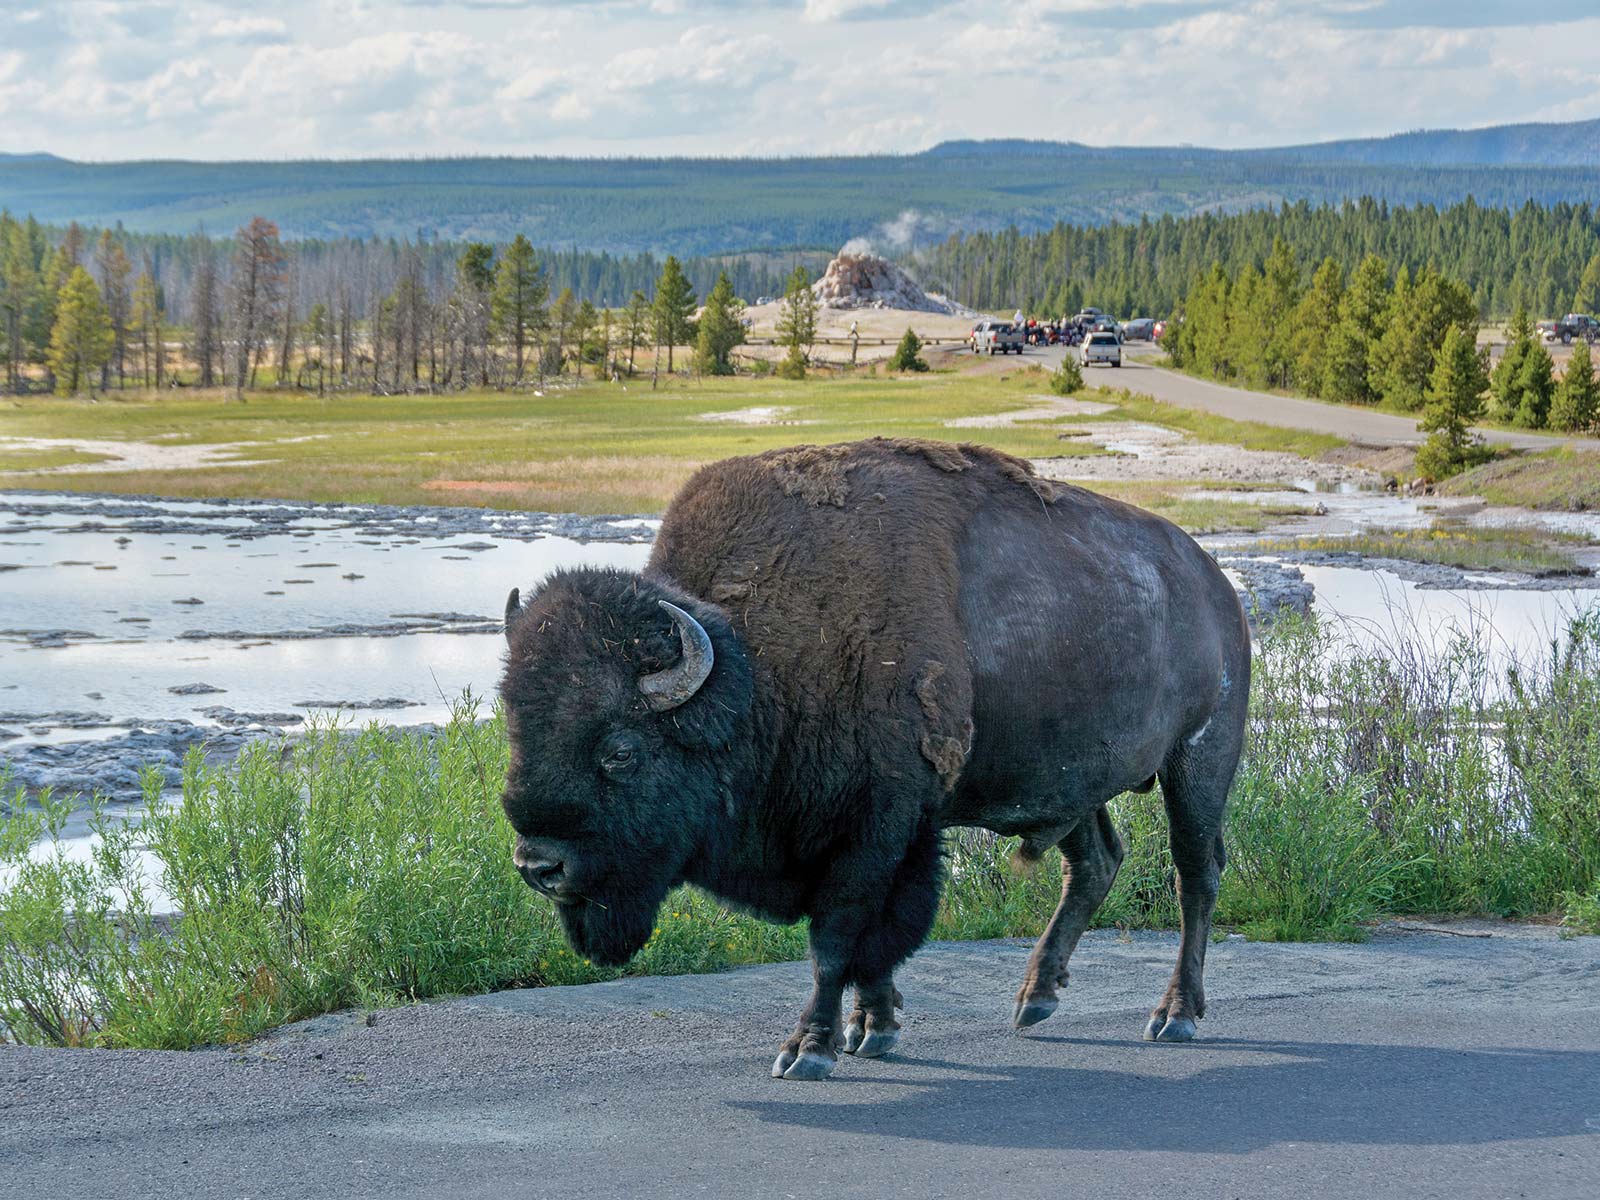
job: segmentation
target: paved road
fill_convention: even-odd
[[[1251,391],[1203,380],[1153,366],[1139,359],[1140,349],[1133,350],[1122,369],[1095,367],[1085,372],[1089,383],[1123,386],[1170,404],[1207,411],[1227,418],[1324,433],[1370,445],[1419,445],[1424,439],[1414,419],[1366,409]],[[1564,443],[1587,449],[1600,449],[1596,439],[1581,439],[1488,429],[1476,430],[1490,443],[1528,449],[1547,449]],[[1052,370],[1066,351],[1065,346],[1031,350],[1025,357],[1036,358]]]
[[[178,1053],[0,1050],[0,1196],[33,1200],[145,1197],[552,1197],[1097,1197],[1487,1197],[1594,1198],[1600,1160],[1600,939],[1559,940],[1550,930],[1492,926],[1491,938],[1383,931],[1367,945],[1284,946],[1230,940],[1213,946],[1203,1042],[1156,1047],[1137,1040],[1145,1012],[1172,964],[1173,935],[1086,937],[1060,1014],[1022,1036],[1004,1025],[1028,947],[1016,942],[928,946],[900,979],[909,1007],[899,1052],[879,1062],[845,1061],[830,1082],[774,1082],[765,1070],[808,980],[802,963],[756,968],[723,975],[516,992],[362,1015],[344,1014],[305,1023],[238,1050]]]

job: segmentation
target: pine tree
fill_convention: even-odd
[[[317,371],[319,396],[325,394],[327,366],[331,355],[332,321],[326,304],[317,301],[310,309],[302,330],[308,351],[315,353],[314,365]]]
[[[1541,344],[1536,342],[1524,360],[1514,383],[1519,397],[1515,420],[1517,424],[1533,429],[1544,428],[1548,421],[1549,413],[1555,391],[1554,366],[1550,352]]]
[[[222,366],[223,350],[221,334],[220,289],[214,246],[202,229],[197,232],[198,243],[190,299],[193,333],[191,354],[198,367],[198,387],[207,388],[216,387],[218,371]]]
[[[1263,332],[1263,341],[1258,356],[1263,382],[1270,387],[1288,387],[1292,381],[1293,365],[1297,354],[1295,316],[1302,295],[1300,270],[1288,243],[1280,237],[1275,237],[1272,251],[1263,266],[1261,283],[1256,300],[1257,309],[1251,323]]]
[[[164,309],[160,291],[152,275],[150,262],[146,261],[133,290],[130,326],[140,348],[141,386],[150,387],[152,382],[152,365],[154,369],[154,386],[158,389],[163,385],[164,365],[163,329]]]
[[[251,384],[268,331],[274,328],[282,299],[285,277],[285,255],[276,224],[257,216],[237,231],[228,294],[235,350],[233,380],[236,398],[242,399],[246,386]]]
[[[804,379],[809,363],[810,354],[817,335],[818,308],[816,296],[811,288],[808,274],[803,266],[796,266],[789,278],[775,329],[779,341],[789,348],[779,368],[779,373],[788,378]]]
[[[1600,312],[1600,252],[1596,252],[1589,260],[1582,274],[1575,297],[1574,311],[1593,315]]]
[[[116,337],[107,309],[93,278],[81,267],[74,267],[59,295],[49,353],[49,366],[54,376],[56,394],[71,397],[87,386],[92,394],[95,376],[110,362]]]
[[[638,347],[644,344],[648,334],[650,308],[648,300],[642,291],[634,290],[627,305],[624,315],[625,336],[628,347],[627,372],[630,378],[634,375],[636,354]]]
[[[469,242],[457,259],[455,287],[450,302],[450,323],[459,342],[463,386],[475,377],[480,386],[488,387],[490,377],[492,332],[491,303],[495,283],[494,250],[487,242]]]
[[[1596,379],[1590,348],[1585,341],[1580,340],[1576,344],[1550,408],[1549,423],[1552,428],[1571,433],[1583,433],[1594,429],[1600,416],[1600,385]]]
[[[540,368],[550,374],[560,374],[565,370],[566,348],[579,308],[575,295],[570,287],[564,287],[557,296],[550,309],[550,340]]]
[[[1236,376],[1252,387],[1263,387],[1268,385],[1268,371],[1265,357],[1269,333],[1262,296],[1264,284],[1260,272],[1252,265],[1248,265],[1239,274],[1228,294],[1226,328],[1227,332],[1221,378]]]
[[[893,371],[910,372],[926,372],[930,366],[920,355],[922,344],[921,340],[909,326],[888,363],[888,368]]]
[[[24,384],[23,367],[36,350],[31,334],[36,334],[35,323],[42,300],[42,286],[27,226],[6,216],[0,216],[0,335],[4,338],[7,388],[20,394]]]
[[[1385,326],[1391,295],[1389,263],[1375,255],[1369,255],[1358,266],[1341,300],[1338,321],[1329,335],[1325,358],[1324,397],[1344,403],[1371,404],[1378,398],[1369,378],[1369,364]]]
[[[703,375],[729,375],[735,373],[731,355],[733,350],[744,343],[743,306],[736,296],[727,274],[723,271],[709,294],[697,324],[696,369]]]
[[[548,300],[549,289],[531,244],[525,236],[518,234],[506,249],[496,269],[491,305],[492,329],[496,335],[511,344],[514,361],[514,383],[521,383],[525,373],[526,353],[529,345],[536,345],[549,326]]]
[[[1293,384],[1313,396],[1322,396],[1324,389],[1325,362],[1328,338],[1339,317],[1339,307],[1344,291],[1343,271],[1338,261],[1330,257],[1324,260],[1315,273],[1310,287],[1301,300],[1292,318],[1293,332],[1291,346]]]
[[[1518,306],[1507,328],[1508,340],[1506,348],[1491,374],[1491,412],[1495,419],[1509,423],[1516,419],[1521,404],[1520,377],[1524,364],[1536,345],[1534,327],[1527,308]]]
[[[1481,415],[1488,381],[1483,358],[1475,349],[1475,337],[1453,325],[1447,329],[1431,374],[1419,429],[1431,435],[1417,453],[1418,472],[1433,479],[1442,479],[1487,456],[1484,448],[1472,438],[1470,424]]]
[[[1409,282],[1402,271],[1390,303],[1386,328],[1379,342],[1373,371],[1385,402],[1408,412],[1421,409],[1436,355],[1447,329],[1453,325],[1476,340],[1477,310],[1470,290],[1427,267]]]
[[[673,370],[675,346],[690,343],[694,334],[692,318],[696,307],[695,293],[677,257],[668,255],[657,283],[653,309],[654,337],[658,348],[664,346],[667,352],[667,367],[669,374]]]
[[[110,230],[103,230],[96,246],[95,263],[100,276],[100,285],[113,330],[114,341],[111,359],[103,370],[102,389],[109,384],[109,371],[114,368],[118,377],[118,387],[124,386],[126,370],[125,359],[131,312],[131,298],[129,284],[132,266],[123,246]]]
[[[1188,306],[1185,328],[1193,327],[1190,339],[1193,367],[1202,374],[1214,378],[1227,378],[1233,371],[1227,352],[1231,342],[1228,324],[1230,312],[1231,286],[1223,265],[1219,262],[1213,265],[1210,275],[1195,301]]]
[[[574,356],[577,377],[581,379],[584,361],[595,351],[594,338],[599,326],[599,314],[592,302],[585,298],[577,307],[571,325],[571,339],[574,346]]]

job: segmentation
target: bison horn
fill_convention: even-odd
[[[652,710],[663,713],[677,707],[692,697],[709,677],[714,663],[713,645],[707,632],[693,616],[677,606],[663,600],[658,603],[670,615],[679,635],[683,655],[678,664],[665,670],[641,677],[638,685]]]
[[[520,589],[514,587],[510,592],[505,607],[505,632],[509,642],[513,622],[520,611]]]

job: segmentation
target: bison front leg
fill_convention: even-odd
[[[846,1021],[842,1046],[846,1052],[865,1058],[881,1057],[895,1045],[901,1027],[895,1017],[895,1011],[904,1007],[903,997],[893,985],[892,977],[876,985],[858,984],[856,992],[856,1004]]]
[[[852,982],[858,987],[858,1004],[844,1038],[843,1049],[869,1058],[883,1054],[896,1042],[899,1027],[893,1013],[901,1000],[893,985],[893,970],[921,944],[931,927],[938,903],[940,857],[937,829],[930,823],[918,831],[889,877],[864,875],[856,877],[849,860],[831,873],[833,884],[812,919],[811,942],[815,989],[793,1033],[784,1043],[773,1065],[772,1076],[793,1080],[825,1079],[836,1067],[843,989]],[[853,1032],[858,1013],[860,1034]]]

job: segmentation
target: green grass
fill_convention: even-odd
[[[107,461],[109,456],[68,449],[51,448],[37,449],[15,446],[0,445],[0,478],[15,472],[28,471]]]
[[[1377,531],[1349,536],[1304,537],[1259,543],[1258,549],[1300,551],[1347,551],[1373,558],[1386,558],[1457,567],[1462,569],[1513,571],[1536,576],[1557,576],[1589,573],[1560,547],[1564,544],[1587,544],[1585,539],[1550,532],[1513,528],[1470,528],[1437,523],[1429,529]]]
[[[0,437],[91,437],[173,445],[239,443],[238,458],[271,460],[263,466],[124,471],[50,477],[4,474],[8,461],[32,468],[70,460],[71,451],[40,452],[25,461],[0,455],[0,485],[205,498],[227,496],[375,503],[436,504],[593,513],[659,512],[694,468],[717,459],[802,442],[830,442],[882,435],[977,441],[1026,457],[1076,457],[1101,453],[1093,444],[1058,437],[1076,418],[1049,418],[988,428],[947,426],[948,420],[1026,409],[1046,391],[1049,377],[1038,367],[1009,372],[938,372],[906,379],[865,375],[791,383],[774,379],[670,380],[653,393],[644,379],[622,387],[591,383],[546,394],[470,393],[440,397],[342,395],[326,399],[263,391],[239,405],[216,394],[113,394],[90,406],[78,401],[40,400],[0,414]],[[1255,532],[1302,509],[1193,497],[1200,483],[1092,484],[1093,488],[1158,512],[1193,532]],[[1168,424],[1208,441],[1313,455],[1340,443],[1335,439],[1213,417],[1123,393],[1082,393],[1120,406],[1106,417]],[[704,414],[757,407],[783,409],[782,424],[755,425],[702,420]]]
[[[72,861],[56,841],[70,806],[51,796],[0,821],[0,1022],[14,1040],[71,1045],[178,1047],[240,1040],[284,1022],[343,1007],[389,1005],[445,994],[613,979],[566,948],[550,908],[517,877],[498,800],[507,755],[503,726],[464,707],[438,737],[374,727],[350,738],[320,728],[288,751],[258,742],[227,768],[187,763],[181,807],[151,809],[131,825],[96,816],[104,841],[90,862]],[[1403,643],[1378,651],[1348,651],[1315,622],[1280,621],[1262,640],[1254,671],[1246,754],[1232,798],[1218,923],[1266,939],[1360,938],[1371,922],[1389,912],[1544,914],[1565,908],[1573,932],[1595,929],[1600,880],[1600,609],[1574,620],[1566,643],[1535,660],[1497,668],[1480,645],[1461,638],[1441,654]],[[933,935],[947,939],[1039,935],[1059,896],[1058,854],[1023,875],[1009,867],[1016,841],[965,830],[951,834],[951,876]],[[703,971],[803,955],[805,928],[765,925],[686,888],[667,899],[654,936],[627,973]],[[1153,794],[1120,796],[1111,806],[1128,854],[1098,923],[1169,929],[1178,920],[1161,798]],[[158,919],[133,852],[147,844],[182,918]]]
[[[1445,481],[1437,488],[1441,494],[1481,496],[1493,504],[1561,511],[1600,511],[1600,450],[1562,448],[1531,454],[1508,454]]]
[[[950,418],[1013,411],[1042,389],[1039,372],[1006,375],[938,373],[908,379],[862,376],[790,383],[774,379],[672,380],[653,393],[647,381],[566,387],[539,397],[530,392],[387,397],[340,395],[329,399],[265,392],[234,404],[219,395],[108,397],[93,405],[46,398],[0,414],[0,437],[89,437],[145,442],[166,434],[171,444],[254,443],[239,453],[273,461],[258,467],[112,472],[93,476],[96,491],[205,497],[230,496],[375,503],[444,504],[594,513],[659,511],[695,467],[717,459],[803,442],[835,442],[880,435],[980,441],[1026,457],[1095,454],[1095,447],[1062,443],[1048,425],[1031,423],[984,429],[950,429]],[[702,414],[758,407],[789,407],[785,424],[755,425],[701,420]],[[0,474],[0,486],[80,489],[84,477],[19,477]]]

